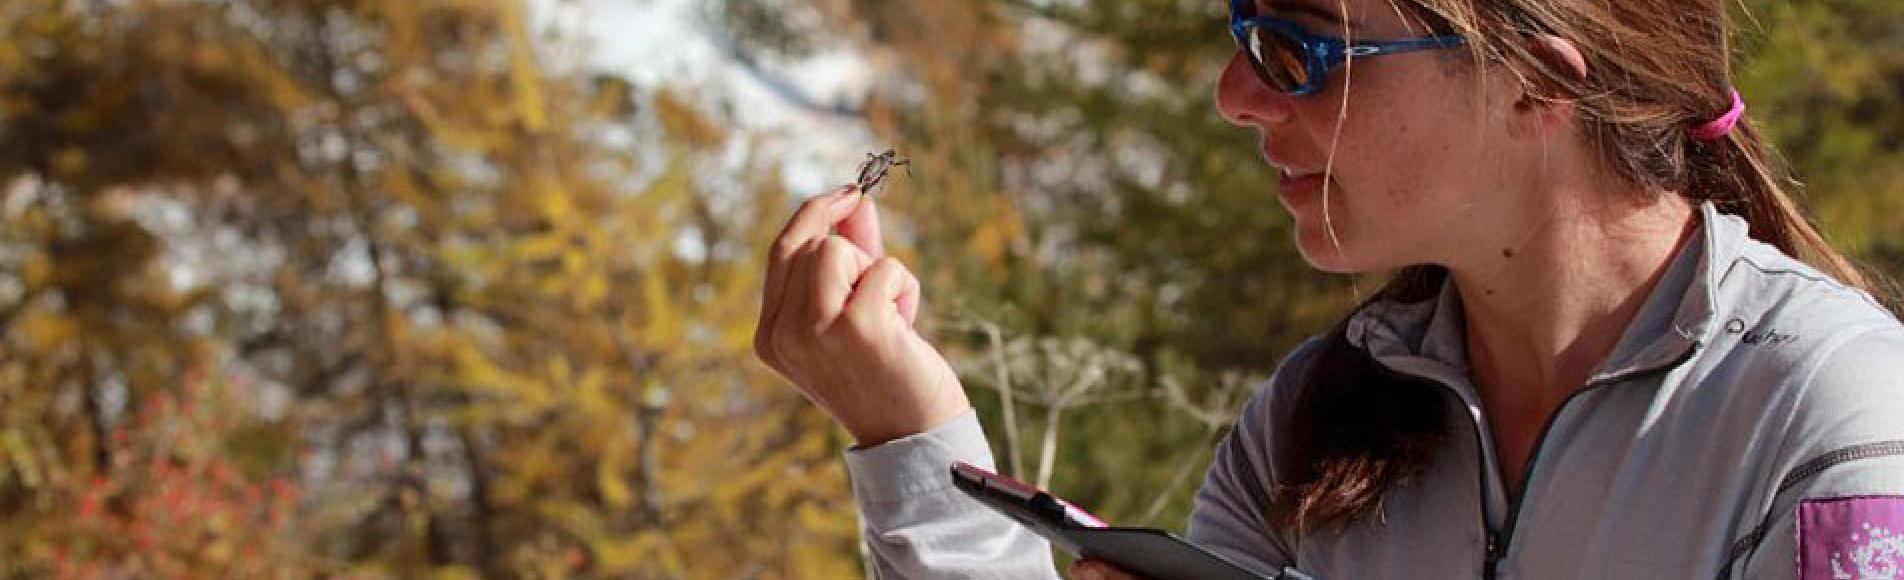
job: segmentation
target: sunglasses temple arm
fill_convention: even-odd
[[[1365,56],[1447,48],[1464,44],[1465,38],[1458,36],[1440,36],[1401,40],[1361,42],[1349,45],[1344,49],[1349,56]]]

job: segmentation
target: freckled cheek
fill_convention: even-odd
[[[1372,84],[1358,86],[1350,99],[1349,114],[1342,120],[1341,133],[1337,136],[1335,165],[1343,194],[1331,212],[1366,231],[1401,233],[1440,212],[1453,200],[1443,193],[1449,187],[1448,177],[1475,161],[1455,159],[1456,143],[1449,131],[1459,132],[1459,123],[1452,124],[1440,115],[1446,112],[1418,101],[1423,91],[1387,83],[1379,87]],[[1322,122],[1333,124],[1334,117]]]
[[[1424,144],[1412,142],[1413,124],[1382,119],[1378,123],[1361,127],[1353,140],[1348,139],[1347,130],[1337,152],[1336,164],[1343,185],[1355,197],[1354,204],[1371,211],[1386,213],[1411,205],[1415,200],[1412,191],[1425,175]]]

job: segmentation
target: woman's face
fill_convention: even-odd
[[[1452,60],[1467,58],[1460,47],[1357,59],[1330,72],[1322,91],[1298,98],[1265,88],[1240,52],[1234,53],[1221,76],[1217,96],[1218,109],[1233,124],[1259,131],[1263,156],[1280,171],[1279,198],[1294,219],[1300,251],[1311,265],[1329,272],[1364,272],[1422,263],[1445,263],[1479,240],[1470,237],[1486,195],[1504,186],[1498,167],[1503,151],[1487,146],[1508,141],[1494,137],[1501,124],[1488,121],[1475,67]],[[1316,34],[1371,40],[1411,38],[1431,34],[1387,0],[1257,0],[1257,12],[1291,19]]]

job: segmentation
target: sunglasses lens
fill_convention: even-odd
[[[1286,93],[1293,92],[1306,84],[1309,80],[1301,45],[1294,38],[1260,26],[1251,29],[1246,41],[1248,54],[1252,63],[1263,80],[1272,89]]]

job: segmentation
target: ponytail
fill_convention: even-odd
[[[1687,185],[1681,193],[1692,200],[1713,202],[1729,213],[1740,215],[1748,223],[1750,236],[1818,269],[1843,283],[1867,292],[1893,312],[1900,312],[1899,292],[1894,282],[1877,272],[1867,272],[1831,244],[1811,222],[1787,190],[1787,186],[1797,186],[1783,165],[1774,158],[1750,121],[1742,117],[1731,132],[1723,138],[1709,141],[1692,140],[1687,152]]]

